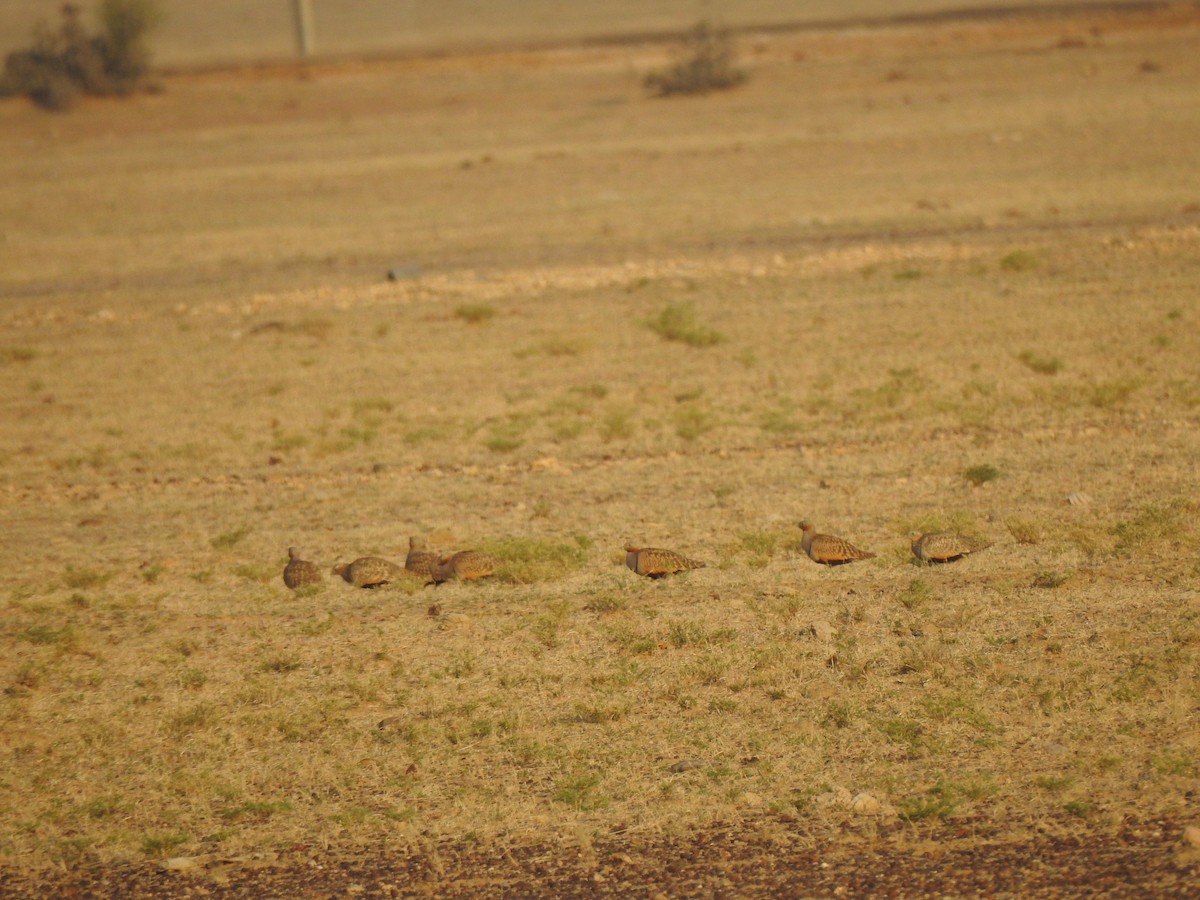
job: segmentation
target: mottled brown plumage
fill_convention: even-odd
[[[324,579],[319,566],[315,563],[300,558],[301,554],[299,549],[291,546],[288,550],[289,560],[283,571],[283,581],[288,588],[295,589],[304,585],[322,583]]]
[[[639,575],[655,579],[687,570],[707,567],[705,562],[689,558],[670,550],[658,548],[645,548],[629,545],[625,547],[626,553],[626,566]]]
[[[921,561],[927,563],[944,563],[958,560],[970,554],[991,547],[990,543],[979,541],[951,532],[932,532],[921,534],[914,533],[911,546],[913,554]]]
[[[845,539],[831,535],[817,533],[813,524],[807,521],[802,521],[799,526],[803,532],[802,545],[805,552],[815,562],[826,565],[838,565],[876,557],[875,553],[859,549]]]
[[[333,572],[355,587],[374,588],[388,584],[401,578],[409,578],[414,577],[402,567],[388,560],[378,557],[361,557],[350,563],[334,567]]]
[[[409,543],[409,550],[405,562],[405,569],[429,583],[437,580],[440,563],[439,556],[435,553],[427,550],[424,539],[410,536]]]
[[[480,551],[474,550],[464,550],[441,558],[435,580],[439,583],[454,579],[465,580],[474,580],[494,575],[501,564],[500,560]]]

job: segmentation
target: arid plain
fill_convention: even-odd
[[[657,888],[679,895],[727,890],[675,864],[718,832],[753,842],[759,873],[788,852],[868,862],[884,851],[918,862],[966,851],[971,872],[1017,847],[1127,848],[1124,866],[1023,883],[1013,862],[991,872],[993,890],[1065,892],[1103,876],[1113,891],[1182,892],[1198,866],[1182,830],[1197,823],[1200,686],[1200,306],[1200,11],[1182,3],[1137,9],[972,18],[740,35],[746,85],[702,98],[653,99],[640,84],[669,48],[648,44],[171,74],[156,93],[49,116],[16,99],[0,105],[0,534],[5,552],[0,640],[0,884],[13,893],[69,884],[83,871],[122,872],[146,891],[230,884],[272,865],[316,880],[339,859],[375,860],[354,882],[371,894],[536,891],[538,866],[567,866],[581,893]],[[293,594],[279,578],[291,544],[327,567],[369,553],[402,560],[411,534],[446,550],[481,546],[509,563],[492,582],[363,591],[337,581]],[[916,567],[909,532],[958,529],[993,546],[951,566]],[[676,579],[642,580],[623,566],[626,541],[673,548],[709,564]],[[879,555],[835,570],[815,565],[799,551],[802,517]],[[862,866],[839,883],[795,881],[814,894],[861,885]],[[491,859],[489,875],[447,861]]]

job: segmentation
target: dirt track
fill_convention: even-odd
[[[735,829],[714,826],[693,837],[645,842],[611,841],[585,847],[517,847],[497,854],[446,845],[427,855],[396,856],[366,852],[347,857],[300,848],[276,857],[225,864],[211,859],[207,874],[166,871],[153,864],[109,870],[80,871],[64,877],[28,879],[0,874],[0,892],[7,897],[120,897],[124,898],[241,897],[541,897],[906,897],[1062,897],[1157,898],[1194,896],[1200,869],[1200,850],[1185,850],[1179,821],[1127,823],[1115,833],[1042,835],[1021,841],[995,841],[971,832],[969,823],[938,830],[895,828],[872,839],[850,836],[836,844],[804,849],[786,840],[787,822],[769,822],[774,838],[757,837],[753,820]]]

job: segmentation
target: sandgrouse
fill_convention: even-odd
[[[410,578],[415,577],[402,567],[388,560],[378,557],[361,557],[348,564],[334,566],[333,573],[340,576],[349,583],[357,587],[366,588],[377,588],[402,578]]]
[[[911,546],[913,554],[923,563],[945,563],[958,560],[970,554],[991,547],[990,543],[979,541],[951,532],[932,532],[923,534],[913,533]]]
[[[427,584],[436,581],[440,562],[437,554],[427,550],[424,539],[410,536],[409,543],[409,550],[405,562],[405,569],[415,575],[424,579]]]
[[[476,580],[494,575],[501,562],[496,558],[477,550],[464,550],[444,557],[440,561],[437,573],[434,578],[435,582],[440,583],[454,579],[467,580]]]
[[[654,579],[662,578],[668,575],[691,569],[704,568],[707,564],[703,561],[688,558],[671,550],[656,548],[644,548],[628,544],[625,548],[626,556],[626,566],[637,574]]]
[[[814,525],[806,520],[798,524],[803,533],[802,546],[807,555],[815,562],[830,566],[846,564],[858,560],[874,558],[877,554],[861,550],[842,538],[826,534],[817,533]]]
[[[291,546],[288,550],[289,561],[283,571],[283,581],[288,588],[295,589],[307,584],[317,584],[323,582],[323,577],[320,569],[317,564],[300,558],[300,549]]]

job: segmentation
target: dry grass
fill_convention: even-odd
[[[1125,815],[1183,811],[1196,773],[1200,630],[1194,490],[1197,330],[1183,327],[1200,273],[1200,229],[1176,210],[1200,127],[1187,72],[1195,31],[1144,28],[1069,54],[1045,51],[1048,35],[988,37],[987,52],[890,32],[820,38],[841,53],[814,79],[795,60],[811,43],[767,43],[754,78],[679,139],[675,106],[621,91],[604,65],[490,63],[521,84],[507,106],[470,64],[322,76],[302,86],[250,81],[235,104],[225,83],[182,80],[117,127],[85,105],[58,141],[9,108],[0,171],[24,217],[0,244],[4,391],[0,457],[7,567],[0,638],[0,864],[31,866],[311,846],[548,839],[604,833],[644,834],[781,811],[800,840],[873,828],[839,802],[840,791],[873,793],[887,819],[984,823],[991,832],[1101,828]],[[442,549],[477,545],[506,561],[501,577],[485,583],[361,591],[336,580],[292,594],[279,580],[288,545],[326,566],[369,553],[402,560],[411,533]],[[906,532],[945,527],[989,538],[994,547],[947,567],[913,568]],[[806,516],[880,555],[833,571],[801,555],[795,522]],[[710,567],[654,583],[623,568],[626,540],[676,548]],[[679,303],[726,340],[700,348],[648,332],[646,318]],[[352,117],[394,97],[400,80],[415,146],[396,149],[394,115]],[[386,283],[399,232],[430,275]],[[1029,122],[1054,122],[1056,170],[1031,140],[1005,138]],[[955,200],[943,215],[904,195],[921,183]],[[482,134],[496,163],[461,170],[462,149]],[[1070,363],[1051,379],[1020,358],[1029,349]],[[1098,129],[1117,168],[1088,168]],[[1150,53],[1168,63],[1151,84],[1135,68]],[[1071,106],[1045,86],[1086,78]],[[1040,264],[996,266],[1018,243]],[[899,87],[883,76],[901,58],[916,74]],[[703,200],[713,217],[689,221],[682,211]],[[822,224],[796,223],[798,208],[820,211]],[[823,122],[822,138],[789,123]],[[964,479],[982,465],[1003,477]],[[866,90],[873,107],[845,109]]]

